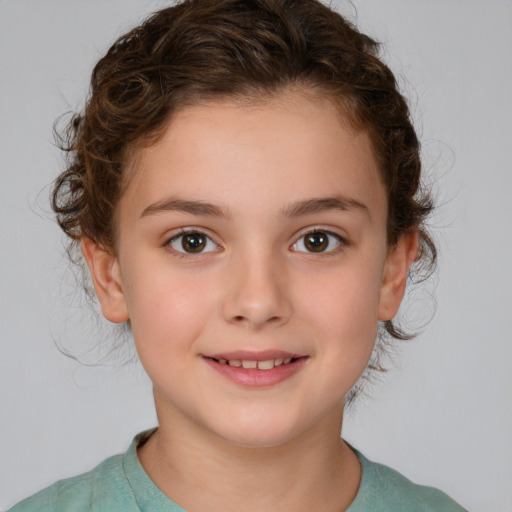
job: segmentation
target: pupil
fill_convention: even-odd
[[[327,248],[328,244],[328,237],[323,233],[319,232],[310,234],[306,237],[305,244],[308,249],[313,252],[322,252]]]
[[[185,251],[194,253],[195,252],[200,252],[205,246],[206,242],[205,237],[198,233],[188,234],[183,236],[182,242],[182,246]]]

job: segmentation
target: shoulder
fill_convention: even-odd
[[[370,461],[360,453],[356,451],[362,467],[362,477],[359,491],[353,503],[347,512],[364,512],[368,511],[377,512],[409,512],[413,511],[420,512],[464,512],[465,510],[442,491],[434,488],[415,484],[398,472],[384,465]]]
[[[90,512],[94,510],[104,510],[130,512],[139,508],[133,506],[134,501],[123,469],[123,455],[117,455],[107,459],[91,471],[68,479],[62,480],[24,500],[13,507],[9,512]]]

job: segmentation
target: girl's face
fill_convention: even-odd
[[[105,317],[116,322],[130,320],[135,342],[142,363],[153,382],[161,429],[169,426],[185,435],[200,434],[246,446],[279,446],[308,432],[339,428],[344,398],[364,370],[373,349],[378,321],[390,319],[399,307],[409,263],[415,255],[415,240],[402,241],[390,252],[386,244],[386,196],[366,133],[349,130],[332,104],[289,93],[255,106],[241,106],[231,102],[217,102],[186,109],[173,118],[159,143],[141,151],[118,209],[119,238],[117,258],[84,239],[84,253],[91,267]]]

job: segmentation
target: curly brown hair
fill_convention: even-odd
[[[155,13],[140,25],[118,39],[93,70],[90,95],[84,111],[74,117],[68,128],[65,147],[70,156],[68,168],[56,179],[52,193],[52,203],[59,224],[75,247],[84,235],[115,252],[116,245],[115,210],[125,183],[126,166],[138,148],[156,141],[176,111],[200,102],[221,98],[264,98],[290,87],[298,87],[335,101],[354,128],[367,130],[387,190],[388,206],[387,232],[389,246],[395,244],[402,235],[419,230],[420,252],[414,270],[434,268],[436,249],[423,224],[432,207],[430,195],[420,185],[421,166],[418,139],[412,124],[406,101],[399,91],[393,73],[378,57],[379,44],[360,32],[340,15],[316,0],[185,0],[178,4]],[[390,337],[408,339],[409,335],[389,321],[383,326]]]

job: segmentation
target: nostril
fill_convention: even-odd
[[[246,325],[255,328],[265,325],[271,325],[275,326],[289,318],[291,311],[291,306],[281,290],[270,290],[258,288],[257,283],[253,286],[248,283],[232,294],[225,297],[222,303],[221,313],[224,319],[228,322],[239,326]]]
[[[237,315],[232,318],[233,322],[238,323],[246,323],[244,322],[252,323],[249,317],[242,315]],[[280,321],[280,317],[278,316],[274,316],[265,320],[265,323],[272,323],[272,324]]]

